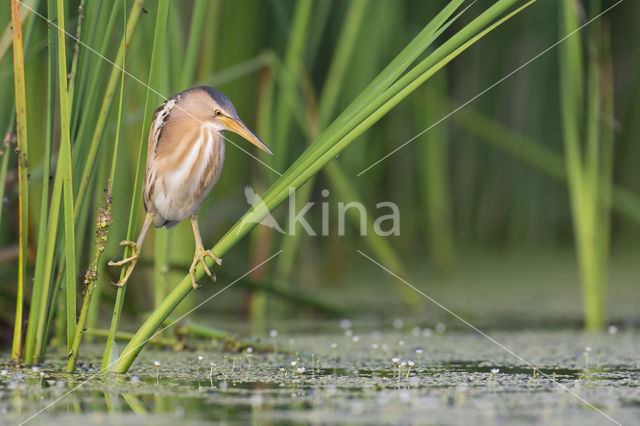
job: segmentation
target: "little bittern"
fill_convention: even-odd
[[[123,277],[116,285],[121,286],[126,283],[134,268],[147,232],[152,222],[157,227],[171,228],[184,219],[189,218],[195,238],[195,255],[189,270],[193,287],[198,287],[195,277],[195,270],[198,263],[202,263],[206,273],[215,281],[215,276],[206,265],[204,258],[209,255],[219,266],[222,261],[209,250],[204,249],[198,226],[197,218],[199,207],[219,178],[225,157],[225,142],[222,132],[227,129],[238,134],[261,149],[271,154],[269,148],[240,120],[231,101],[222,93],[214,88],[203,86],[189,89],[165,100],[154,113],[148,140],[146,171],[143,187],[143,198],[146,215],[142,229],[136,242],[124,240],[119,245],[132,247],[132,255],[120,261],[110,261],[109,266],[128,266]]]

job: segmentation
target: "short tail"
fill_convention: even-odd
[[[168,229],[170,229],[176,226],[180,221],[172,220],[167,220],[162,217],[158,215],[156,215],[156,216],[153,223],[156,228],[165,227]]]

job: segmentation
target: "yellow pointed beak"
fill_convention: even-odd
[[[234,118],[225,116],[218,119],[223,122],[223,123],[227,129],[241,136],[245,139],[264,151],[272,155],[274,155],[269,148],[238,118]]]

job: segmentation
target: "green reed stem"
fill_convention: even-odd
[[[115,62],[118,66],[112,68],[98,117],[91,140],[89,151],[86,158],[83,159],[84,166],[79,185],[77,201],[75,208],[78,209],[84,198],[89,181],[90,176],[94,169],[96,156],[104,131],[109,113],[118,84],[119,80],[120,72],[126,53],[128,45],[124,40],[131,40],[142,10],[142,0],[136,0],[129,16],[125,34],[124,34],[117,53]]]
[[[77,40],[81,40],[82,28],[82,24],[85,16],[84,7],[84,0],[82,0],[78,8],[78,16],[76,28],[76,40],[73,41],[71,70],[68,85],[69,98],[70,106],[74,105],[74,95],[76,88],[78,65],[79,50],[80,45]]]
[[[66,41],[64,15],[64,0],[57,0],[58,52],[58,78],[61,139],[58,163],[58,172],[63,176],[64,233],[65,239],[66,304],[67,336],[68,349],[71,349],[76,323],[76,283],[75,279],[76,263],[75,240],[75,218],[73,206],[73,185],[71,163],[69,98],[67,88]]]
[[[15,105],[10,114],[6,132],[4,134],[2,141],[2,146],[0,149],[2,153],[2,161],[0,167],[0,200],[4,200],[8,166],[11,155],[11,144],[13,140],[13,130],[16,123],[16,116]],[[0,224],[2,223],[3,209],[0,209]]]
[[[8,23],[7,26],[0,37],[0,64],[5,56],[9,48],[13,44],[12,23]],[[31,14],[32,9],[35,9],[36,5],[39,0],[23,0],[26,6],[21,8],[19,12],[19,16],[20,22],[25,22],[27,17]]]
[[[51,164],[51,151],[55,132],[56,94],[56,81],[55,77],[57,41],[54,26],[49,26],[47,33],[49,47],[47,56],[48,60],[47,87],[47,109],[45,145],[45,151],[43,159],[43,175],[37,244],[37,253],[45,253],[47,237],[47,215],[49,199]],[[43,304],[45,310],[48,304],[48,292],[43,292],[44,256],[39,254],[36,258],[33,289],[25,345],[25,362],[30,363],[36,363],[34,356],[36,349],[38,324],[42,317],[40,315]],[[51,7],[52,0],[48,0],[48,6]]]
[[[433,264],[436,275],[443,279],[449,279],[453,273],[455,255],[453,230],[451,218],[452,210],[449,183],[449,161],[446,123],[441,123],[423,135],[419,147],[425,166],[420,168],[420,172],[424,195],[426,218],[426,228],[430,251],[430,256],[433,260]],[[425,116],[434,122],[445,114],[442,102],[434,102],[433,91],[445,92],[447,79],[445,74],[439,74],[423,94],[415,110],[416,119],[421,122]]]
[[[4,139],[2,148],[3,154],[2,164],[0,168],[0,200],[5,200],[5,188],[8,166],[12,151],[11,146],[13,139],[12,135],[13,129],[16,124],[16,107],[15,103],[9,116],[9,124]],[[28,52],[31,40],[35,29],[36,19],[32,18],[29,22],[26,37],[24,41],[23,55]],[[30,322],[32,317],[32,312],[34,304],[39,302],[40,295],[37,293],[37,289],[33,287],[29,313],[29,319],[26,325],[31,326]],[[29,328],[28,326],[24,346],[24,350],[30,349],[27,347],[33,340],[29,333]],[[23,354],[23,359],[26,363],[30,363],[30,357]],[[22,12],[22,23],[29,15],[24,13],[24,7]],[[0,223],[2,216],[0,211]],[[33,330],[31,334],[33,335]]]
[[[292,27],[285,54],[285,62],[281,69],[284,78],[281,79],[282,86],[280,94],[277,98],[275,107],[274,144],[273,149],[280,154],[274,158],[274,168],[279,171],[285,166],[291,141],[289,137],[292,117],[294,109],[291,93],[295,93],[303,74],[304,62],[304,53],[303,48],[307,39],[309,31],[311,14],[313,9],[313,2],[309,0],[303,0],[296,3],[292,23]],[[251,322],[254,326],[254,331],[259,332],[255,326],[263,327],[265,323],[266,307],[266,293],[260,291],[252,292],[250,310]],[[263,239],[255,239],[251,247],[260,247],[263,251],[265,245]],[[255,248],[254,253],[259,250]],[[270,247],[270,238],[268,243]]]
[[[195,0],[191,21],[187,45],[184,61],[182,68],[182,72],[180,76],[179,85],[180,90],[184,90],[190,87],[195,75],[196,65],[197,65],[198,53],[200,46],[206,14],[206,9],[208,4],[208,0]]]
[[[83,303],[80,314],[71,352],[69,353],[66,371],[68,373],[74,372],[78,357],[80,346],[89,314],[93,294],[97,285],[98,273],[100,259],[106,245],[109,229],[112,222],[111,204],[112,202],[112,192],[111,188],[114,180],[118,154],[120,131],[123,107],[124,87],[124,71],[120,72],[120,91],[115,138],[112,156],[112,161],[109,178],[105,192],[105,204],[103,208],[99,208],[97,214],[95,237],[95,249],[92,261],[86,273],[84,282],[85,288]],[[123,23],[123,28],[127,29],[126,7],[124,7]],[[122,69],[125,70],[126,56],[125,54],[122,59]],[[126,29],[123,35],[124,44],[127,45],[126,34]],[[125,0],[123,0],[123,4],[126,5]]]
[[[609,216],[608,208],[600,206],[601,179],[602,171],[600,138],[601,82],[598,43],[592,39],[590,44],[591,54],[597,58],[590,61],[587,70],[587,96],[585,97],[583,83],[583,55],[580,35],[576,34],[560,46],[560,96],[567,172],[578,261],[582,281],[585,327],[589,330],[599,330],[605,325],[606,258],[609,251],[603,252],[602,243],[605,242],[608,250]],[[564,0],[560,4],[560,28],[563,33],[569,33],[579,28],[579,13],[576,2]],[[606,179],[605,184],[610,189],[611,176],[610,172],[612,157],[607,155],[608,164],[604,166]],[[583,136],[586,140],[584,152],[580,142]],[[584,129],[584,137],[580,129]]]
[[[149,79],[145,107],[145,113],[142,127],[134,185],[135,190],[132,199],[130,210],[127,233],[127,240],[132,239],[140,204],[140,191],[138,190],[144,171],[146,154],[145,150],[147,133],[156,101],[157,95],[149,88],[156,88],[158,79],[161,60],[161,55],[164,44],[169,6],[169,0],[159,0],[158,8],[149,75]],[[126,285],[118,287],[110,329],[110,334],[107,340],[101,368],[110,370],[112,355],[113,345],[118,327],[126,290]],[[124,257],[130,256],[130,249],[126,248]],[[126,268],[122,268],[121,277],[122,277]]]
[[[19,254],[18,279],[16,297],[16,307],[14,323],[14,332],[11,356],[12,361],[19,363],[22,359],[23,294],[26,277],[27,259],[26,259],[28,239],[28,153],[26,95],[25,84],[22,27],[17,0],[11,0],[11,21],[13,30],[14,76],[17,128],[18,175],[19,183]]]
[[[95,52],[81,49],[82,63],[82,71],[79,82],[78,96],[74,96],[73,121],[72,129],[77,141],[83,144],[85,140],[90,140],[90,133],[94,128],[97,120],[100,103],[92,101],[98,97],[99,90],[104,82],[104,72],[109,63],[97,56]],[[93,47],[98,34],[103,41],[96,49],[102,55],[109,56],[108,49],[111,43],[111,36],[115,27],[120,9],[120,2],[108,2],[110,10],[108,15],[102,9],[107,7],[107,3],[100,3],[90,2],[86,7],[87,18],[90,22],[84,42]],[[74,149],[74,157],[78,151]],[[135,8],[136,4],[131,7]]]
[[[286,86],[283,91],[290,90],[295,93],[295,84],[300,80],[303,67],[303,47],[307,36],[313,5],[312,0],[301,0],[296,3],[292,24],[291,32],[289,36],[289,41],[285,55],[283,71],[287,74],[283,82]],[[290,99],[287,95],[281,94],[276,101],[275,114],[275,120],[273,150],[279,154],[274,159],[274,169],[281,170],[287,162],[287,148],[290,143],[289,133],[290,129],[292,105]]]

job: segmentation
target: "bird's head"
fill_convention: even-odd
[[[204,117],[201,110],[200,112],[204,119],[205,124],[216,131],[220,132],[224,130],[229,130],[239,135],[259,148],[273,155],[269,148],[245,125],[239,117],[232,103],[223,93],[216,89],[210,87],[202,86],[191,90],[201,90],[207,95],[203,107],[205,110]]]

